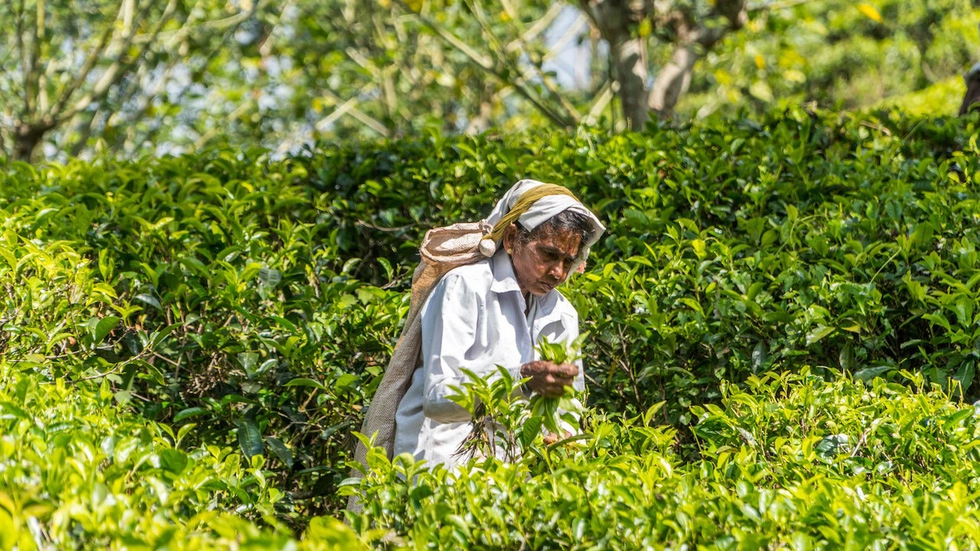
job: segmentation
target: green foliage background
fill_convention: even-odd
[[[5,163],[0,181],[0,424],[0,515],[5,547],[219,547],[236,537],[245,547],[447,546],[455,537],[481,547],[592,548],[693,545],[818,547],[935,545],[975,532],[977,510],[965,487],[976,475],[976,416],[958,401],[977,399],[977,284],[978,118],[911,118],[890,110],[861,116],[792,109],[757,118],[717,119],[617,136],[586,128],[573,135],[536,133],[321,145],[307,155],[272,161],[264,150],[209,150],[181,157],[43,165]],[[378,474],[358,486],[372,508],[346,528],[337,522],[350,447],[407,309],[406,292],[420,237],[431,226],[484,217],[497,195],[522,176],[568,185],[608,223],[609,231],[595,249],[587,273],[564,286],[592,337],[584,348],[593,410],[579,448],[529,442],[527,457],[512,465],[473,464],[450,486],[441,470],[406,485],[419,466],[373,458]]]
[[[797,105],[810,101],[824,108],[864,109],[886,102],[899,107],[906,113],[925,116],[956,113],[965,90],[962,76],[980,57],[980,36],[977,31],[980,15],[976,3],[965,0],[945,0],[934,2],[911,2],[884,0],[873,2],[803,2],[790,8],[756,11],[746,31],[730,34],[721,46],[706,56],[695,75],[690,94],[682,100],[683,111],[692,113],[735,112],[742,107],[765,111],[776,105]],[[929,101],[915,100],[922,94],[929,94]]]
[[[602,99],[611,84],[608,54],[584,22],[567,40],[584,46],[574,55],[552,52],[563,31],[552,16],[560,12],[565,23],[581,15],[578,2],[559,3],[536,0],[397,1],[373,0],[218,1],[89,0],[75,3],[26,0],[0,4],[0,21],[12,30],[0,40],[0,149],[8,157],[66,161],[74,156],[132,158],[147,154],[194,152],[206,147],[265,147],[282,155],[321,140],[422,137],[434,129],[445,134],[474,133],[490,128],[527,131],[531,120],[550,132],[548,112],[567,115],[614,130],[623,123],[619,104]],[[980,58],[980,7],[968,0],[877,0],[865,3],[842,0],[750,2],[748,25],[728,35],[699,60],[677,112],[680,121],[716,114],[761,113],[807,102],[823,109],[868,109],[887,103],[923,117],[954,114],[965,90],[961,76]],[[650,35],[649,73],[654,77],[671,57],[672,39],[662,30]],[[697,7],[696,13],[708,11],[710,1],[662,2]],[[557,66],[573,64],[575,77],[557,78]],[[651,33],[650,25],[637,24],[637,33]],[[439,36],[455,36],[456,47]]]

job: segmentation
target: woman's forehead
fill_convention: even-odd
[[[546,248],[555,249],[569,255],[574,256],[577,254],[581,241],[581,235],[577,232],[570,230],[562,231],[558,230],[554,230],[532,238],[531,243],[536,245],[539,248]]]

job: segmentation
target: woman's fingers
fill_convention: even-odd
[[[552,373],[544,375],[544,381],[548,384],[563,386],[572,384],[575,378],[571,376],[566,376],[563,374],[556,374]]]
[[[532,377],[528,384],[531,390],[547,397],[561,397],[564,393],[564,386],[572,384],[572,379],[557,378],[549,374],[537,375]]]
[[[561,397],[564,393],[564,387],[572,385],[579,372],[578,366],[574,364],[557,364],[543,360],[538,360],[522,365],[520,372],[523,377],[530,377],[528,384],[531,390],[547,397]]]
[[[573,364],[566,363],[566,364],[555,365],[555,371],[552,373],[560,374],[568,378],[573,378],[577,376],[579,372],[579,369],[577,365]]]
[[[547,374],[539,378],[541,378],[543,384],[539,385],[540,393],[549,397],[561,397],[564,393],[565,387],[572,385],[574,379],[570,377],[558,376],[554,374]]]
[[[538,374],[553,374],[559,376],[569,377],[573,378],[578,375],[579,370],[577,365],[568,363],[564,364],[556,364],[552,362],[543,360],[536,360],[523,365],[520,371],[522,376],[528,377]]]

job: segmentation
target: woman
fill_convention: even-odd
[[[561,396],[567,384],[583,390],[584,380],[580,363],[559,365],[536,358],[535,344],[546,338],[552,342],[572,342],[578,335],[578,317],[573,307],[556,289],[585,259],[590,248],[604,229],[599,220],[564,188],[532,180],[521,180],[503,197],[487,220],[494,228],[479,247],[488,258],[451,270],[436,284],[421,310],[421,367],[416,369],[396,411],[393,455],[408,453],[429,463],[451,466],[464,460],[456,452],[472,429],[470,414],[447,397],[469,380],[462,368],[492,378],[500,365],[510,370],[515,379],[530,377],[525,391],[551,397]]]

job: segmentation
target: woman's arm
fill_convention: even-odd
[[[423,398],[423,409],[427,417],[443,423],[469,421],[470,413],[447,397],[457,392],[451,387],[460,387],[470,379],[460,368],[465,367],[476,372],[483,372],[484,366],[473,365],[472,361],[464,363],[466,353],[475,341],[477,322],[483,311],[484,307],[477,292],[468,286],[464,278],[452,273],[447,275],[437,285],[423,308],[422,314],[422,355],[425,384]]]

